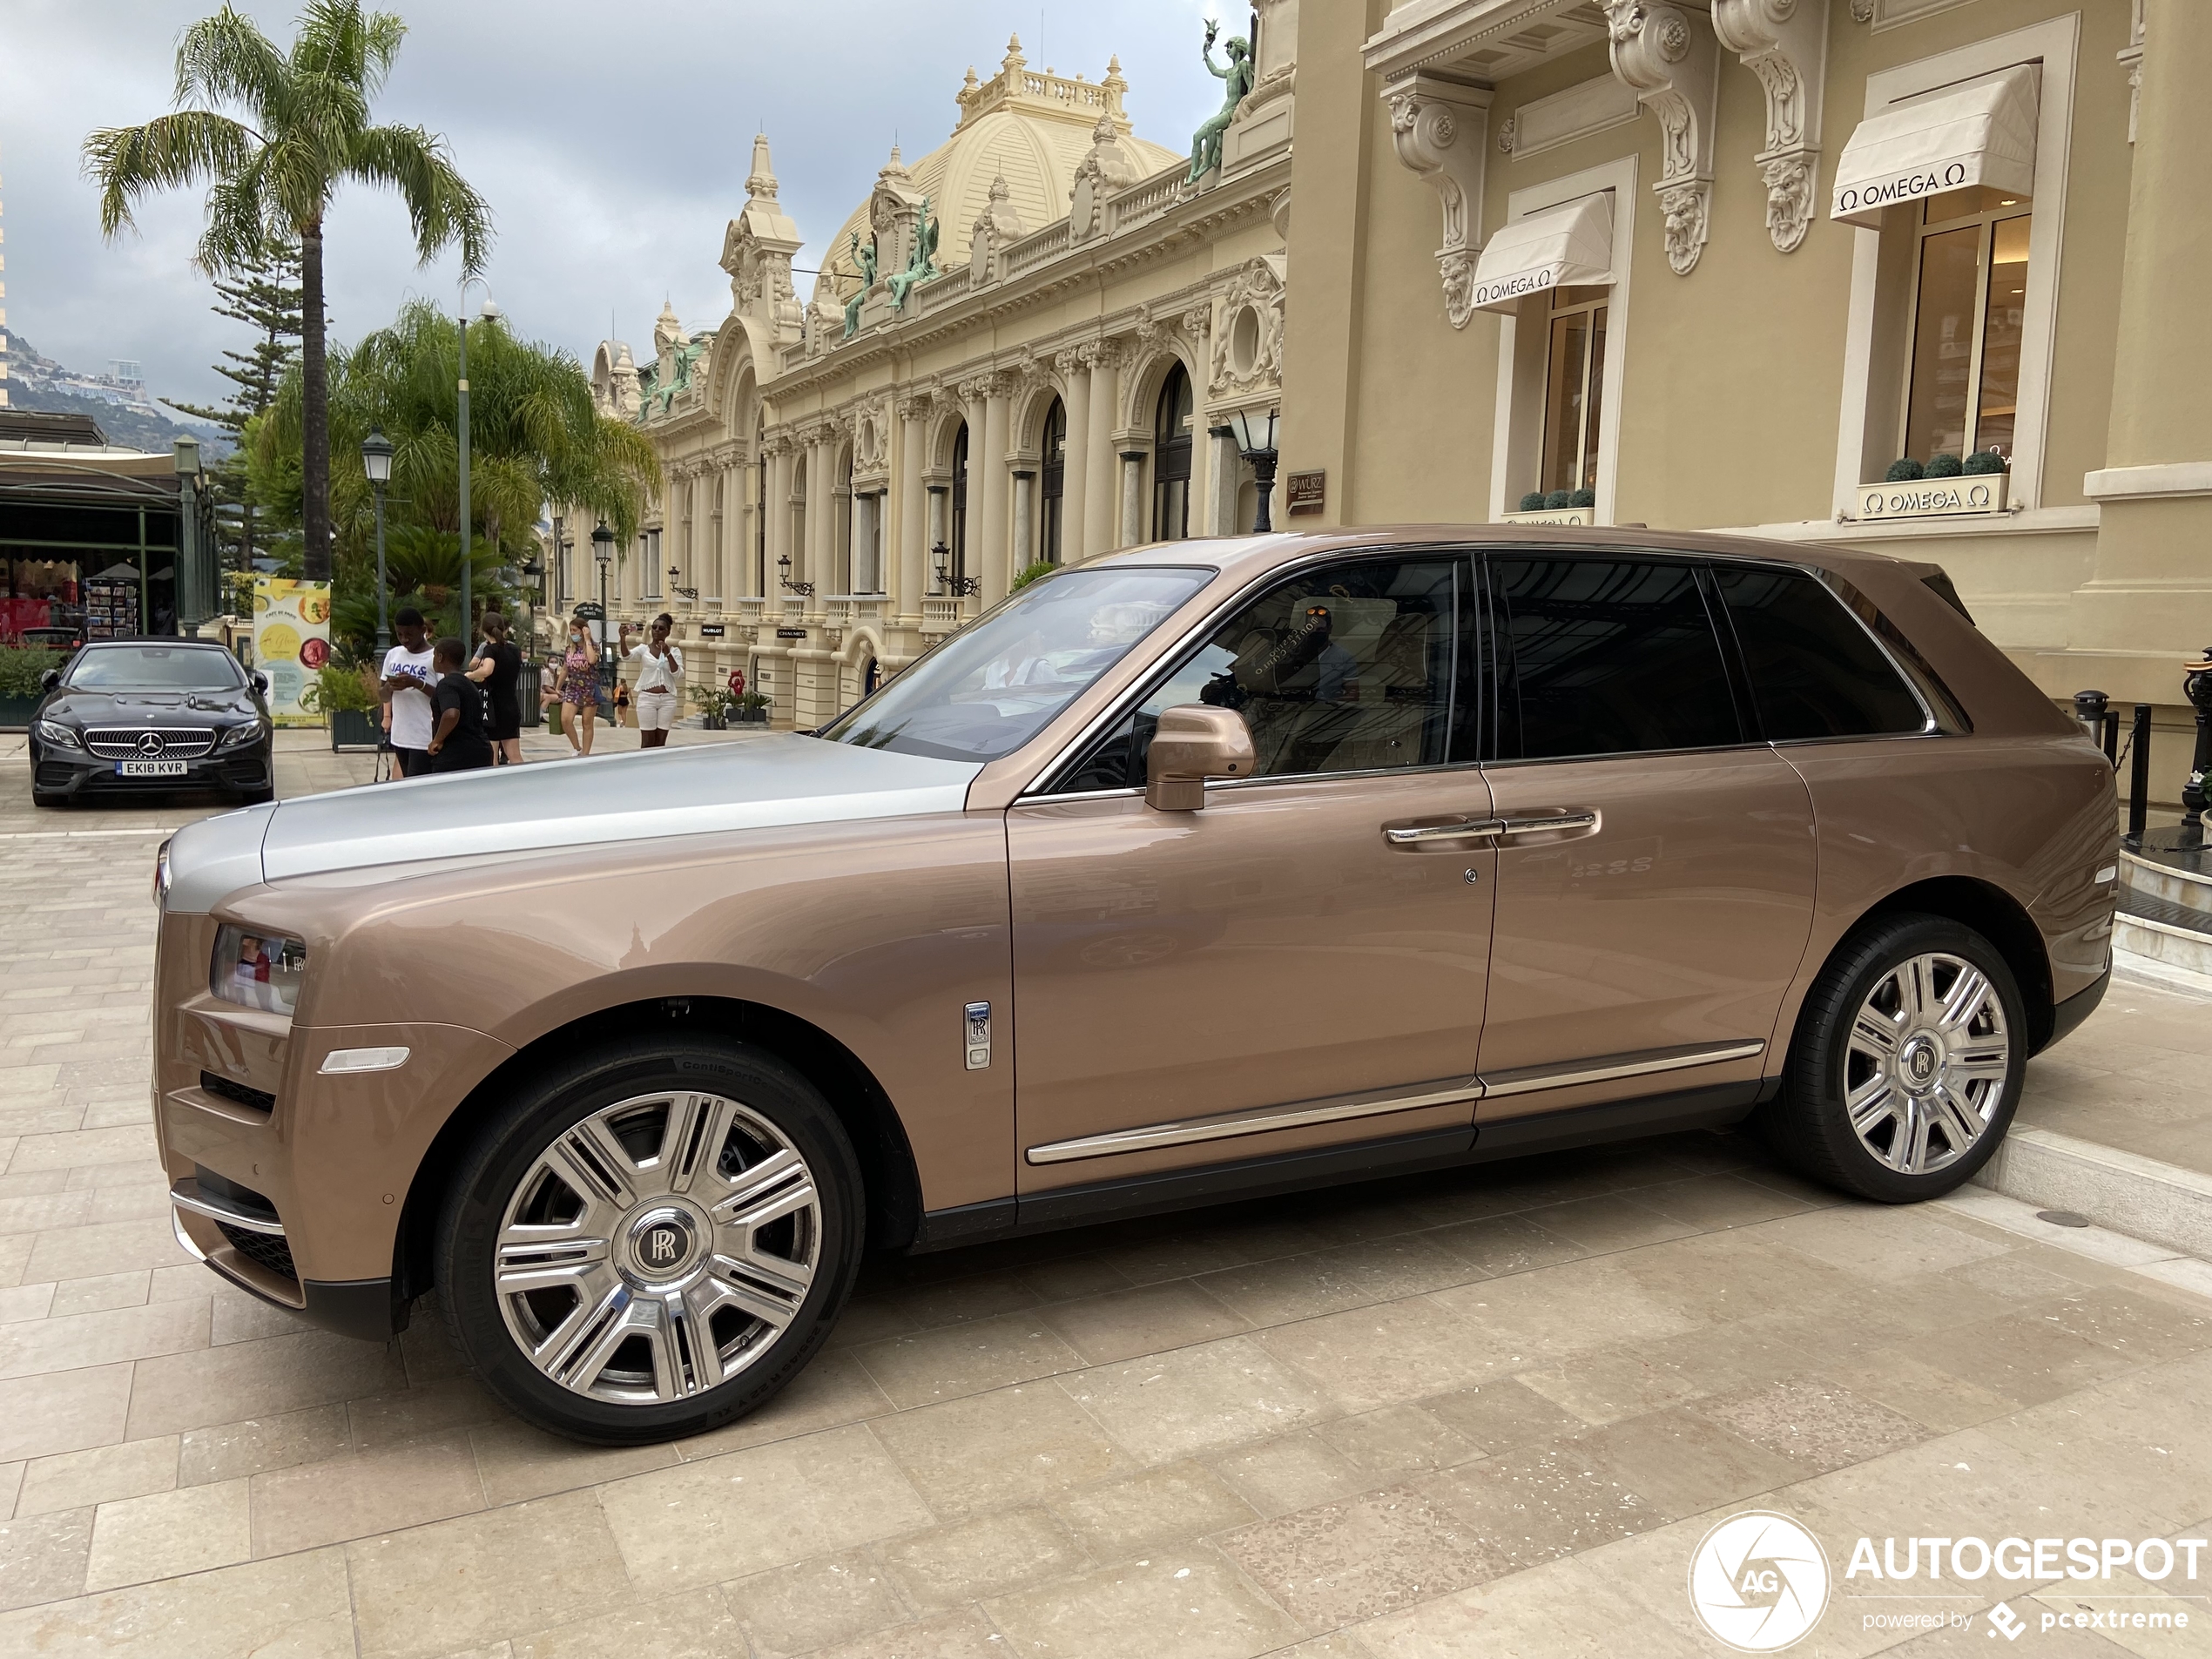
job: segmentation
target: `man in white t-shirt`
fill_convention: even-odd
[[[680,712],[680,685],[683,668],[680,655],[670,641],[673,617],[664,613],[653,620],[648,641],[632,647],[630,643],[634,635],[625,624],[620,636],[625,658],[637,664],[635,693],[636,714],[643,748],[664,747]]]
[[[404,777],[427,774],[430,769],[428,752],[434,728],[431,691],[438,678],[423,617],[415,607],[403,608],[393,621],[399,644],[388,650],[381,666],[381,690],[390,712],[388,730],[398,773]]]

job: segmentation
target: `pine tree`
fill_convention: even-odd
[[[247,422],[268,410],[288,369],[297,361],[303,328],[300,255],[297,247],[273,246],[234,280],[216,280],[216,314],[247,325],[257,335],[248,353],[226,350],[214,369],[237,388],[221,406],[209,407],[163,399],[179,411],[216,424],[232,435],[232,452],[207,473],[215,494],[217,538],[223,567],[247,577],[256,553],[256,506],[248,489],[244,435]]]

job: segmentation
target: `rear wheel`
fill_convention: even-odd
[[[1923,914],[1887,918],[1846,940],[1816,981],[1800,1015],[1781,1096],[1764,1114],[1770,1139],[1808,1175],[1860,1197],[1893,1204],[1939,1197],[1963,1184],[1993,1156],[2015,1112],[2027,1053],[2027,1019],[2016,980],[2000,954],[1980,934],[1947,919]]]
[[[455,1337],[488,1385],[521,1414],[553,1431],[596,1444],[632,1444],[697,1434],[754,1409],[789,1382],[822,1343],[849,1292],[864,1242],[862,1190],[854,1154],[833,1111],[805,1078],[771,1055],[739,1044],[637,1040],[612,1046],[545,1080],[487,1125],[448,1201],[438,1240],[437,1276]]]

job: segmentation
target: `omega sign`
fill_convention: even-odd
[[[1980,181],[1978,157],[1973,165],[1961,159],[1873,182],[1838,187],[1832,213],[1834,217],[1873,211],[1896,204],[1967,187]]]
[[[2007,474],[1989,474],[1861,486],[1858,516],[1861,521],[1953,516],[1985,516],[2006,511]]]
[[[1550,288],[1556,286],[1562,266],[1555,262],[1546,266],[1477,284],[1474,290],[1472,304],[1478,309]]]

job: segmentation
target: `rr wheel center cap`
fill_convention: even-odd
[[[631,1278],[649,1284],[664,1284],[681,1278],[696,1264],[703,1252],[705,1231],[698,1219],[684,1208],[663,1203],[641,1211],[624,1230],[624,1266]]]
[[[1901,1080],[1907,1088],[1916,1092],[1925,1091],[1939,1082],[1944,1068],[1945,1054],[1940,1041],[1931,1033],[1922,1032],[1909,1039],[1899,1051],[1898,1066]]]

